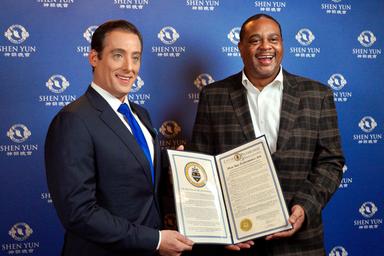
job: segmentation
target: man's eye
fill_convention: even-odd
[[[260,42],[260,40],[258,39],[254,39],[249,42],[252,44],[256,44]]]

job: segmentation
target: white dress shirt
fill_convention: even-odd
[[[267,139],[271,153],[275,153],[276,149],[280,120],[280,115],[283,91],[283,81],[282,66],[276,78],[270,83],[264,87],[261,91],[254,86],[249,80],[243,70],[242,75],[242,83],[247,91],[247,97],[251,116],[256,138],[262,135],[265,135]]]

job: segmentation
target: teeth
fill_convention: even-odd
[[[123,80],[128,80],[126,81],[130,80],[130,77],[123,76],[119,75],[117,75],[117,77]]]
[[[271,59],[274,57],[272,56],[259,56],[256,58],[261,59]]]

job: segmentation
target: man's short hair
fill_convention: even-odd
[[[254,20],[256,20],[263,17],[269,19],[273,21],[278,25],[280,32],[281,38],[283,37],[282,35],[282,31],[280,23],[274,18],[271,16],[263,13],[259,13],[259,14],[254,15],[250,17],[242,24],[240,32],[240,40],[241,42],[244,36],[244,33],[245,25],[250,22]]]
[[[102,24],[97,28],[93,34],[91,44],[91,49],[95,50],[98,54],[98,57],[101,58],[101,54],[104,48],[104,41],[106,34],[115,30],[120,30],[132,33],[138,36],[139,40],[140,40],[141,48],[143,48],[143,43],[142,36],[140,32],[136,27],[136,26],[129,22],[125,20],[111,20]]]

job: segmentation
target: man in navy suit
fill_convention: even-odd
[[[182,251],[191,250],[193,242],[176,231],[161,230],[162,223],[160,213],[158,196],[161,172],[160,151],[156,133],[151,124],[149,116],[145,109],[128,101],[127,96],[138,74],[141,62],[142,46],[142,36],[134,25],[124,20],[116,20],[103,23],[93,34],[89,59],[93,69],[93,81],[83,96],[61,110],[54,118],[49,128],[45,145],[45,158],[48,186],[58,215],[65,229],[65,237],[62,255],[88,255],[92,256],[111,255],[180,255]],[[136,126],[129,122],[128,118],[119,112],[122,103],[126,103],[126,109],[132,113]],[[135,134],[135,127],[141,129],[141,142]],[[147,150],[142,149],[143,139]]]

